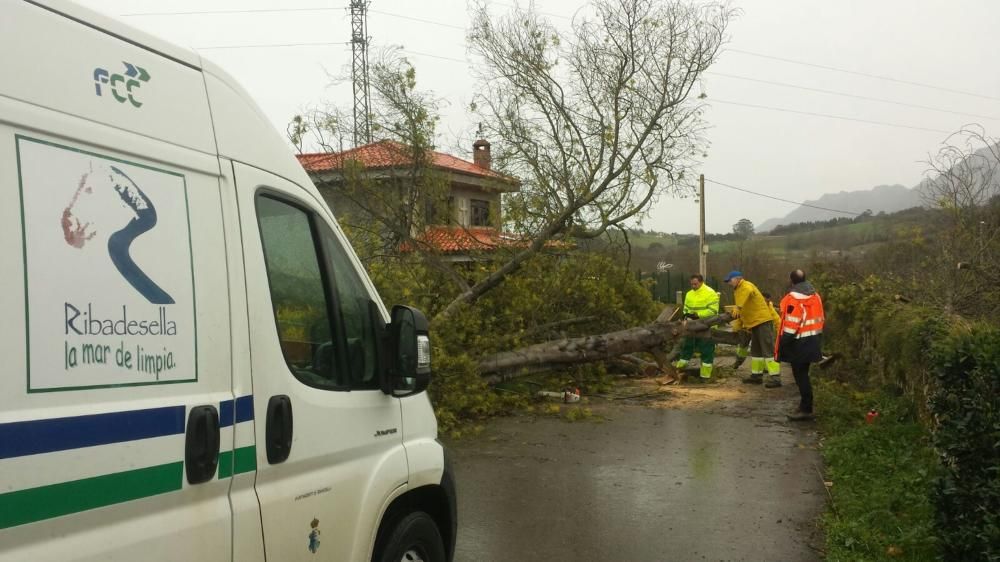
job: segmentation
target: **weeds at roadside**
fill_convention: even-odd
[[[592,410],[587,407],[576,406],[574,407],[568,407],[563,414],[564,420],[571,422],[590,420],[595,419]]]
[[[860,392],[845,384],[821,380],[817,386],[817,401],[824,408],[819,422],[822,435],[821,450],[826,466],[825,479],[830,482],[831,504],[823,518],[826,535],[827,561],[842,562],[894,560],[923,561],[938,560],[931,493],[937,468],[929,432],[917,421],[914,410],[905,399],[878,392]],[[866,415],[874,407],[879,414],[870,423],[866,423]]]

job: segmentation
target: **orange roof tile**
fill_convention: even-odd
[[[503,243],[503,235],[498,229],[490,227],[428,227],[424,233],[417,237],[419,241],[425,243],[435,250],[446,253],[481,251],[491,251]],[[408,244],[403,244],[402,251],[412,251]]]
[[[313,153],[296,155],[300,162],[307,172],[314,173],[341,170],[347,162],[355,161],[370,169],[384,169],[409,165],[411,160],[407,147],[395,141],[384,140],[336,153]],[[442,152],[430,151],[432,166],[441,169],[476,176],[501,180],[508,183],[519,183],[516,179],[479,166],[473,163]]]
[[[524,247],[530,244],[530,240],[515,234],[502,232],[496,228],[486,227],[433,226],[428,228],[417,239],[430,246],[434,250],[445,253],[457,253],[491,251],[503,247]],[[549,241],[544,245],[548,248],[570,249],[572,245],[559,241]],[[401,248],[405,253],[414,249],[405,242]]]

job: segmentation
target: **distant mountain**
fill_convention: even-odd
[[[984,204],[987,200],[1000,192],[1000,143],[979,149],[969,156],[965,156],[960,147],[954,151],[943,151],[937,163],[944,173],[931,178],[926,178],[911,189],[901,185],[881,185],[868,190],[827,194],[814,201],[806,201],[806,204],[858,213],[870,210],[875,214],[882,212],[890,213],[924,205],[926,200],[936,198],[935,194],[951,183],[970,185],[991,184],[989,188],[975,189],[963,194],[967,200],[962,203]],[[784,217],[765,221],[756,227],[756,232],[767,232],[780,225],[804,222],[828,220],[846,215],[804,206],[800,206]]]
[[[867,210],[877,213],[884,212],[889,213],[923,205],[923,201],[918,190],[897,184],[893,185],[882,185],[866,190],[825,194],[816,200],[806,201],[806,204],[846,211],[860,214]],[[756,232],[767,232],[778,226],[802,222],[827,220],[845,216],[841,213],[837,213],[808,207],[800,206],[782,218],[769,219],[756,227]]]

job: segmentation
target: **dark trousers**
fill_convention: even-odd
[[[810,363],[791,363],[794,379],[798,387],[800,394],[800,400],[799,411],[806,413],[813,413],[813,395],[811,383],[809,375]]]

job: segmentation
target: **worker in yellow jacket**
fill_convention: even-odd
[[[761,292],[762,295],[767,303],[775,329],[776,342],[779,335],[781,320],[780,316],[773,302],[771,294],[767,292]]]
[[[773,319],[775,312],[755,285],[744,278],[740,271],[732,271],[726,277],[724,281],[733,287],[735,307],[731,313],[736,320],[734,328],[748,330],[751,335],[750,342],[751,376],[742,380],[748,384],[763,384],[765,369],[769,376],[764,386],[768,388],[781,387],[780,365],[773,357],[775,345],[775,325]]]
[[[685,319],[696,320],[718,315],[719,311],[720,295],[705,283],[703,275],[695,274],[690,277],[691,290],[685,294],[683,311]],[[701,382],[706,382],[710,380],[713,370],[715,346],[715,342],[707,337],[684,337],[679,358],[674,364],[675,369],[682,370],[686,367],[696,351],[700,354],[701,362],[699,377]]]

